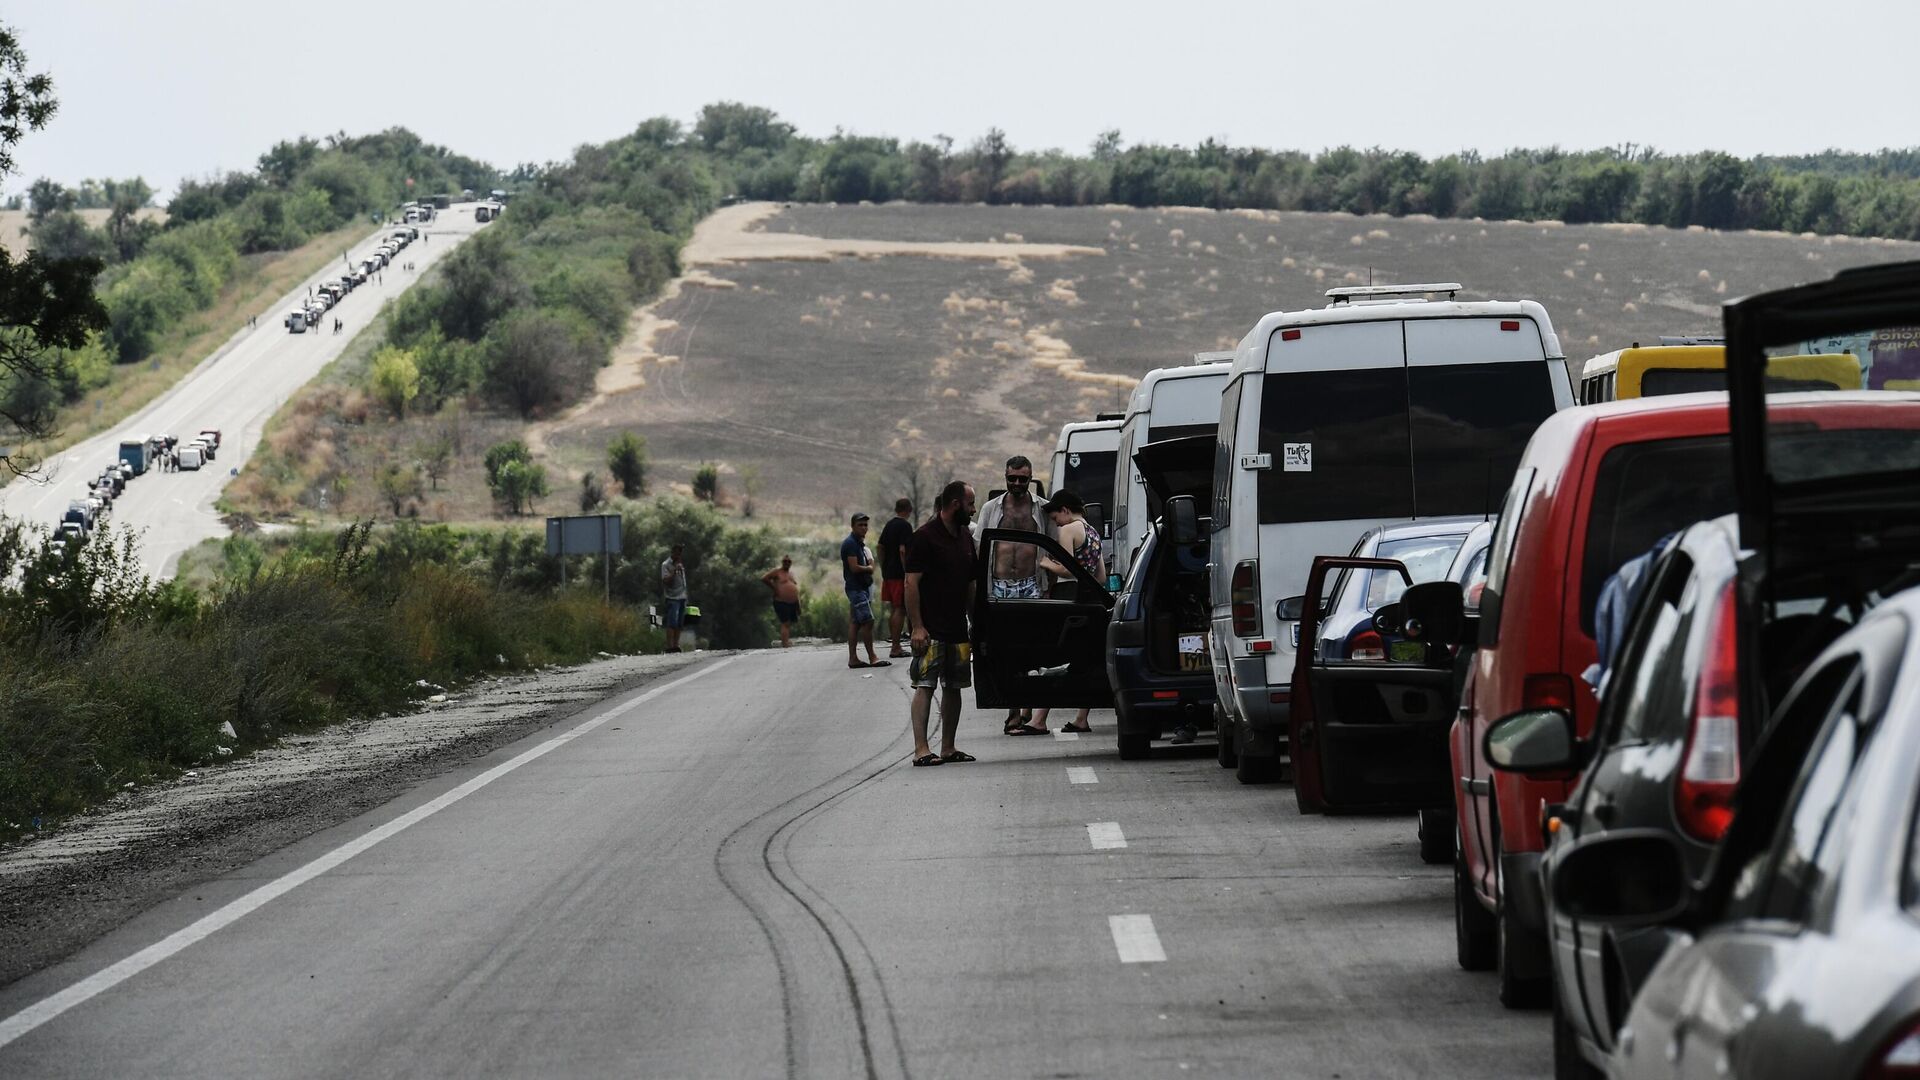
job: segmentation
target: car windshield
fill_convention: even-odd
[[[1383,541],[1378,548],[1376,557],[1400,560],[1405,565],[1414,583],[1438,580],[1447,570],[1464,539],[1464,535],[1410,538]],[[1366,608],[1371,611],[1398,601],[1408,584],[1396,571],[1367,570]]]

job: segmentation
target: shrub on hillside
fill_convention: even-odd
[[[571,401],[590,387],[604,356],[604,346],[594,340],[592,331],[576,313],[527,308],[508,315],[488,333],[484,349],[482,389],[490,400],[528,419]]]
[[[644,494],[648,467],[647,447],[645,439],[631,432],[624,433],[608,446],[608,471],[621,486],[621,493],[628,498],[637,498]]]

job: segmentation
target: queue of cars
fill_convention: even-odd
[[[290,333],[304,333],[320,324],[325,315],[351,292],[389,265],[395,256],[421,234],[418,226],[410,222],[423,220],[416,215],[408,218],[409,223],[395,229],[358,263],[336,278],[325,280],[314,286],[304,303],[287,314],[282,322]]]
[[[1412,811],[1425,860],[1453,864],[1457,963],[1498,972],[1499,999],[1511,1007],[1552,1006],[1556,1076],[1920,1076],[1920,540],[1920,330],[1920,263],[1861,270],[1728,305],[1725,336],[1608,353],[1584,365],[1576,393],[1546,312],[1531,301],[1459,303],[1454,284],[1335,290],[1327,307],[1264,316],[1224,364],[1216,429],[1142,441],[1121,433],[1112,502],[1149,508],[1115,535],[1127,570],[1114,596],[1043,536],[988,530],[980,545],[1032,544],[1075,573],[1041,598],[976,600],[975,666],[981,706],[1116,707],[1121,757],[1135,759],[1204,710],[1214,716],[1220,761],[1249,783],[1290,776],[1302,812]],[[1068,426],[1055,453],[1055,486],[1073,487],[1061,465],[1114,433],[1110,421]]]

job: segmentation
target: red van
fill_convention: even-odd
[[[1532,436],[1505,497],[1490,545],[1478,645],[1450,734],[1459,843],[1455,867],[1455,912],[1459,964],[1468,969],[1499,968],[1501,1000],[1510,1007],[1534,1007],[1548,1001],[1550,969],[1539,876],[1548,808],[1567,798],[1576,776],[1528,776],[1492,770],[1481,753],[1485,731],[1493,722],[1524,709],[1561,708],[1571,712],[1581,738],[1592,731],[1597,701],[1583,675],[1596,659],[1596,622],[1602,588],[1618,568],[1686,525],[1735,510],[1726,394],[1701,393],[1629,400],[1564,410],[1547,418]]]

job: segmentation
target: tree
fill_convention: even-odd
[[[483,460],[489,487],[497,487],[501,470],[511,462],[531,463],[531,453],[525,443],[519,440],[511,440],[491,446],[485,453]]]
[[[395,419],[404,419],[408,405],[419,394],[421,379],[412,352],[389,345],[381,348],[372,359],[369,375],[369,385],[374,396],[384,404]]]
[[[606,490],[595,472],[589,471],[582,475],[579,496],[582,513],[590,513],[604,504],[606,500]]]
[[[443,430],[416,448],[421,469],[429,479],[433,490],[438,491],[438,484],[449,472],[453,454],[453,444],[451,436]]]
[[[1092,145],[1091,155],[1096,162],[1110,163],[1120,156],[1123,144],[1120,131],[1116,128],[1101,132]]]
[[[780,120],[775,112],[770,109],[733,102],[720,102],[703,107],[695,124],[694,134],[705,150],[730,156],[746,149],[777,150],[787,144],[794,134],[793,126]]]
[[[389,464],[382,467],[377,476],[377,484],[383,498],[388,501],[394,517],[399,518],[409,503],[423,495],[418,467]]]
[[[644,438],[629,432],[622,435],[609,445],[607,463],[609,472],[620,485],[622,494],[628,498],[638,498],[645,492],[648,467],[647,445]]]
[[[97,259],[52,260],[37,251],[16,262],[4,248],[0,248],[0,444],[11,444],[14,438],[41,438],[53,432],[53,398],[21,389],[50,382],[59,374],[59,349],[76,350],[86,345],[90,334],[107,328],[108,314],[94,292],[94,279],[103,267]],[[50,76],[28,73],[26,56],[11,27],[0,26],[0,182],[15,171],[14,149],[25,133],[42,129],[58,109]],[[17,473],[32,467],[32,463],[15,453],[0,459]]]
[[[546,469],[542,466],[528,461],[512,460],[503,464],[497,475],[494,491],[496,498],[504,504],[512,515],[519,515],[536,499],[549,493]]]
[[[703,463],[695,472],[692,482],[692,494],[696,500],[712,504],[718,504],[720,497],[719,473],[717,467],[711,463]]]
[[[601,363],[601,353],[590,328],[581,325],[580,317],[547,310],[516,311],[487,336],[483,390],[490,399],[529,420],[550,407],[570,402],[593,384],[594,375]]]

